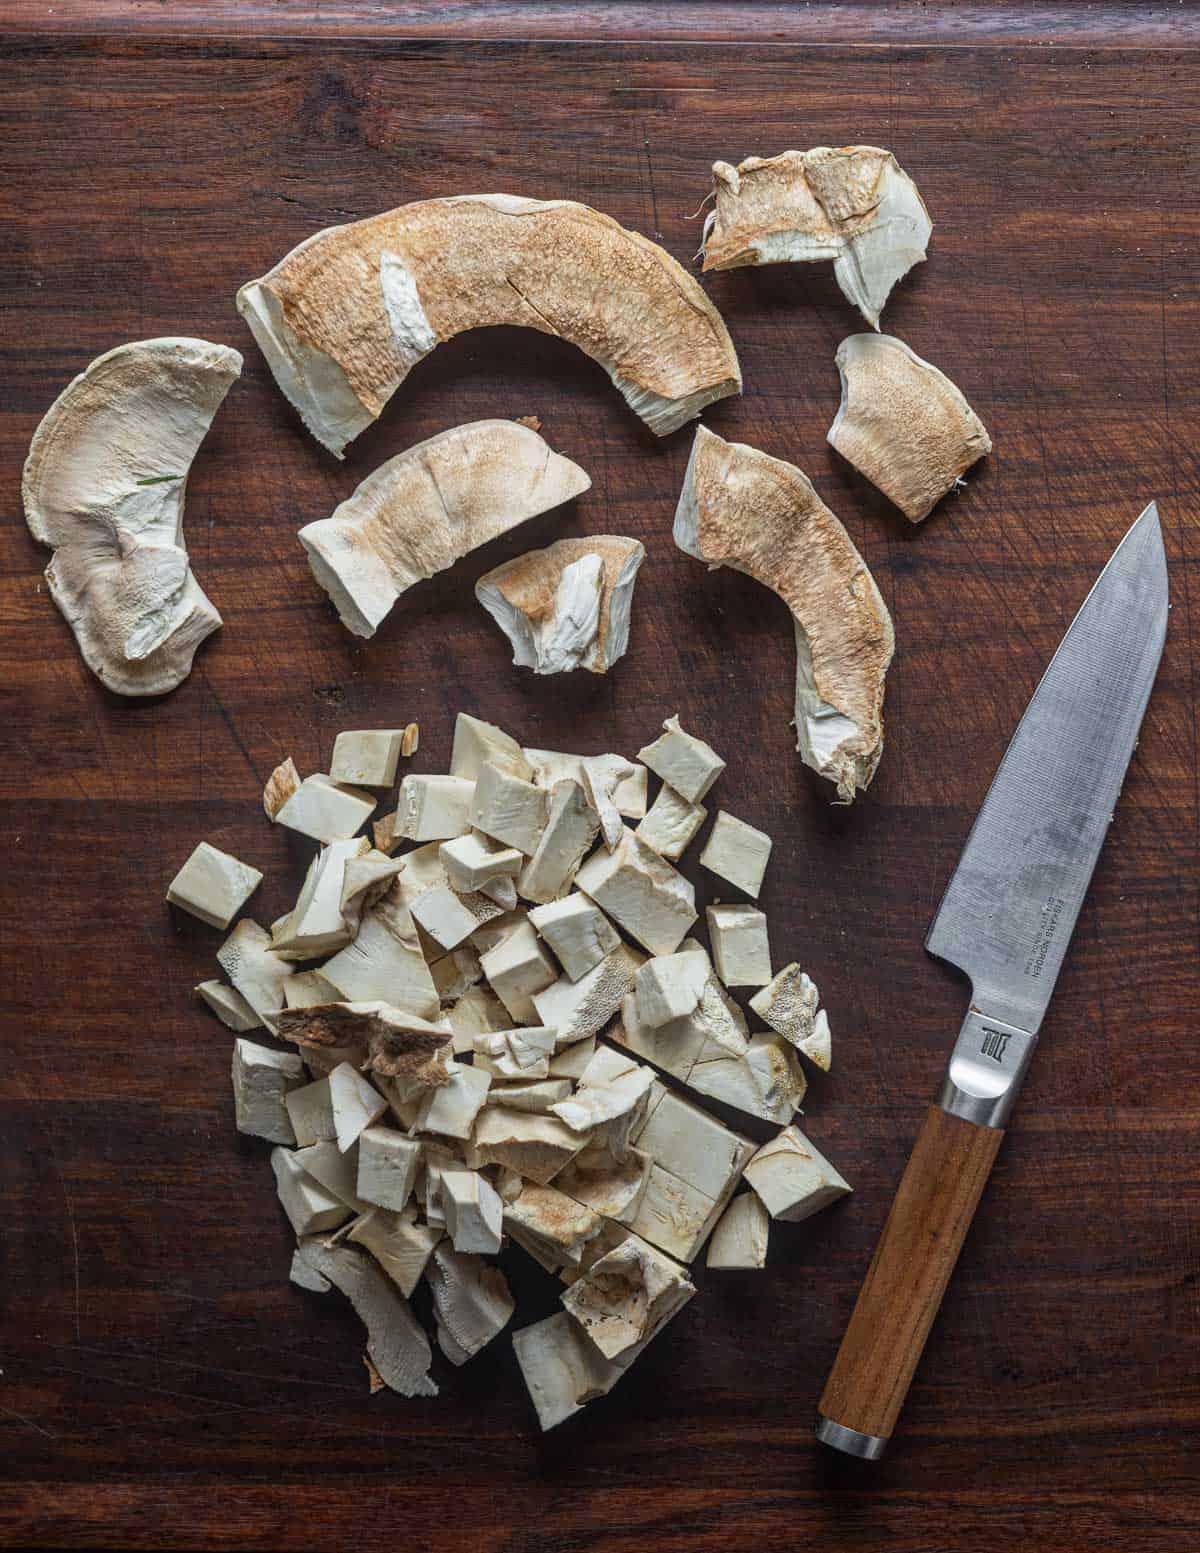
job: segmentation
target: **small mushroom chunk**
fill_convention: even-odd
[[[473,782],[477,781],[485,764],[490,763],[522,780],[533,780],[533,768],[518,742],[499,727],[460,711],[456,718],[450,765],[451,775]]]
[[[350,942],[358,925],[358,917],[353,917],[353,928],[342,910],[346,864],[350,859],[363,857],[371,850],[365,837],[329,843],[310,863],[299,897],[293,910],[272,929],[272,951],[285,960],[302,961],[333,953]]]
[[[761,1269],[766,1263],[770,1217],[758,1196],[752,1190],[735,1197],[714,1228],[709,1244],[706,1261],[708,1267],[726,1269]]]
[[[542,1432],[551,1430],[580,1410],[590,1400],[606,1394],[626,1372],[627,1365],[606,1360],[575,1320],[563,1310],[542,1321],[513,1334],[513,1347]]]
[[[487,1032],[508,1029],[513,1017],[491,990],[481,985],[468,990],[444,1011],[444,1020],[452,1029],[455,1056],[474,1050],[474,1036]]]
[[[304,1069],[299,1057],[293,1053],[281,1053],[240,1038],[235,1041],[232,1056],[232,1079],[237,1130],[242,1133],[263,1138],[279,1144],[295,1145],[296,1137],[286,1104],[288,1091],[300,1088],[304,1083]]]
[[[576,1319],[590,1340],[607,1359],[616,1360],[655,1335],[697,1292],[678,1264],[633,1236],[596,1262],[560,1296],[565,1310]]]
[[[251,919],[245,918],[238,922],[217,953],[217,960],[238,992],[242,995],[272,1033],[278,1029],[278,1016],[284,1002],[284,989],[295,968],[283,962],[271,952],[271,939],[269,933]]]
[[[321,967],[321,974],[349,1002],[385,1001],[424,1019],[436,1019],[441,1003],[422,950],[412,916],[398,889],[406,876],[402,873],[384,896],[363,917],[355,939]]]
[[[276,1178],[278,1199],[296,1235],[304,1236],[335,1228],[352,1216],[352,1208],[308,1174],[292,1152],[283,1147],[276,1147],[271,1154],[271,1165]]]
[[[418,1132],[430,1132],[460,1139],[470,1138],[478,1115],[484,1104],[491,1082],[491,1075],[480,1068],[451,1062],[447,1064],[450,1071],[449,1082],[427,1092],[421,1100],[414,1128]]]
[[[456,1252],[485,1254],[494,1254],[500,1251],[503,1203],[491,1184],[475,1170],[443,1170],[441,1177],[441,1205],[446,1221],[446,1229]]]
[[[273,770],[265,785],[262,799],[264,812],[269,820],[275,821],[279,811],[289,798],[298,790],[301,780],[293,759],[289,756]]]
[[[704,806],[690,803],[668,784],[664,783],[650,810],[634,830],[637,837],[660,856],[671,861],[678,861],[704,822],[707,812]]]
[[[842,291],[874,328],[894,285],[925,256],[933,225],[915,184],[889,151],[871,146],[819,147],[804,151],[789,150],[770,158],[749,157],[736,167],[720,161],[713,164],[715,209],[706,220],[703,245],[704,271],[773,263],[834,260],[834,274]]]
[[[419,895],[411,906],[412,917],[440,948],[449,952],[464,943],[481,925],[502,915],[501,908],[474,892],[467,896],[459,895],[447,886],[435,886]]]
[[[426,1274],[432,1293],[439,1326],[445,1328],[465,1358],[475,1355],[506,1326],[516,1307],[504,1275],[499,1268],[452,1249],[444,1239],[435,1249]],[[463,1362],[450,1353],[452,1361]]]
[[[289,1276],[292,1283],[310,1292],[322,1294],[329,1292],[333,1284],[306,1262],[298,1249],[293,1252]]]
[[[387,1110],[387,1101],[361,1073],[348,1063],[342,1063],[329,1074],[330,1096],[338,1148],[343,1153],[353,1146],[364,1129],[370,1127]]]
[[[127,696],[151,696],[173,690],[189,675],[197,648],[223,622],[192,574],[183,536],[184,499],[190,467],[213,418],[242,367],[242,356],[230,348],[194,338],[160,338],[123,344],[97,358],[63,390],[37,427],[24,468],[21,490],[26,520],[34,539],[54,550],[45,574],[50,594],[73,632],[86,663],[108,689]]]
[[[505,847],[476,832],[472,832],[443,842],[439,848],[439,858],[451,888],[461,893],[480,890],[483,886],[499,877],[517,877],[525,863],[522,853],[513,847]]]
[[[772,848],[772,841],[769,836],[721,809],[699,859],[700,865],[757,900]]]
[[[745,1177],[772,1217],[792,1222],[804,1220],[851,1191],[851,1186],[796,1126],[788,1126],[756,1153],[746,1166]]]
[[[169,903],[177,906],[211,926],[224,930],[260,884],[263,876],[260,871],[205,842],[200,842],[169,885],[166,898]]]
[[[575,880],[577,887],[594,900],[625,931],[652,954],[672,954],[696,919],[694,886],[627,829],[613,853],[599,850],[580,869]]]
[[[315,578],[333,602],[344,625],[357,636],[370,638],[406,589],[447,568],[464,555],[535,516],[559,506],[591,487],[584,470],[550,449],[538,434],[512,421],[480,420],[451,428],[400,453],[371,472],[328,518],[306,525],[299,534]]]
[[[508,1109],[502,1106],[488,1106],[481,1113],[476,1124],[473,1141],[480,1166],[501,1165],[541,1185],[547,1185],[589,1142],[589,1135],[575,1132],[557,1118]]]
[[[318,1239],[304,1238],[300,1246],[301,1256],[315,1271],[329,1280],[347,1297],[368,1331],[367,1353],[386,1385],[405,1396],[435,1396],[438,1390],[428,1373],[432,1355],[428,1341],[404,1299],[374,1261],[351,1245],[328,1245]]]
[[[547,822],[549,805],[546,791],[514,775],[487,761],[476,781],[469,823],[492,839],[516,848],[527,856],[532,856]]]
[[[819,1001],[818,989],[797,962],[792,962],[775,975],[769,983],[751,997],[749,1005],[771,1028],[802,1051],[814,1034]]]
[[[411,1197],[422,1156],[422,1145],[391,1127],[371,1125],[360,1134],[359,1140],[356,1190],[358,1197],[374,1205],[394,1211],[403,1209]]]
[[[574,1095],[553,1107],[553,1113],[575,1131],[591,1131],[631,1115],[639,1116],[646,1110],[646,1099],[655,1080],[651,1070],[639,1064],[626,1054],[609,1047],[600,1047],[581,1076]]]
[[[335,1141],[319,1141],[296,1151],[293,1157],[306,1173],[355,1213],[366,1211],[369,1205],[359,1197],[356,1191],[357,1166],[356,1149],[343,1154]]]
[[[657,1028],[671,1021],[691,1014],[699,1004],[711,973],[707,955],[684,950],[670,955],[653,957],[639,968],[635,977],[638,1017],[642,1025]]]
[[[530,998],[556,981],[557,971],[538,941],[536,933],[527,921],[521,921],[499,944],[481,954],[481,965],[491,988],[505,1005],[514,1020],[531,1024],[542,1023]]]
[[[595,1035],[608,1023],[633,985],[633,978],[643,957],[622,943],[575,983],[565,974],[546,988],[531,995],[537,1016],[543,1024],[556,1029],[559,1048]]]
[[[424,1273],[433,1249],[443,1238],[443,1228],[417,1224],[411,1212],[396,1214],[377,1209],[373,1209],[358,1217],[348,1229],[346,1238],[365,1247],[382,1269],[407,1299],[411,1296]]]
[[[352,837],[369,818],[376,807],[377,800],[365,791],[333,782],[326,774],[316,773],[306,778],[273,815],[275,822],[323,843]]]
[[[805,764],[836,784],[839,798],[849,803],[873,778],[883,749],[882,710],[885,678],[895,646],[891,618],[866,565],[846,531],[798,468],[743,444],[729,443],[702,427],[697,432],[676,513],[673,534],[679,549],[714,568],[725,564],[750,575],[782,597],[793,616],[797,656],[795,711],[798,747]]]
[[[572,1082],[566,1078],[547,1078],[525,1082],[504,1082],[497,1084],[494,1080],[486,1098],[485,1104],[500,1104],[509,1108],[545,1114],[549,1113],[556,1103],[567,1098],[572,1093]]]
[[[290,1091],[285,1095],[285,1104],[294,1132],[297,1145],[303,1147],[323,1141],[336,1140],[336,1125],[333,1112],[329,1078],[325,1077]]]
[[[523,1027],[504,1031],[480,1033],[474,1040],[475,1063],[497,1079],[529,1081],[548,1078],[550,1059],[556,1044],[555,1029],[540,1027]]]
[[[409,774],[402,780],[394,832],[396,837],[422,843],[456,838],[467,834],[472,826],[471,809],[475,794],[475,784],[455,776]]]
[[[620,940],[613,926],[598,906],[581,893],[575,893],[539,906],[529,913],[529,921],[552,950],[570,981],[578,981],[618,947]]]
[[[480,887],[479,893],[500,907],[503,913],[511,913],[518,909],[518,897],[515,879],[505,876],[497,876]]]
[[[545,549],[530,551],[482,576],[475,585],[476,597],[508,637],[514,651],[513,665],[532,668],[539,675],[567,672],[582,667],[594,673],[605,673],[627,650],[634,583],[646,552],[637,540],[608,535],[561,539]]]
[[[455,1003],[482,981],[482,969],[478,955],[468,942],[431,964],[431,974],[443,1006]]]
[[[946,493],[962,482],[964,472],[993,449],[987,431],[958,388],[938,369],[915,354],[903,341],[883,334],[861,334],[844,339],[836,355],[842,390],[841,403],[826,440],[915,523],[922,521]]]
[[[770,982],[772,977],[766,915],[756,908],[732,905],[715,905],[707,908],[707,920],[717,974],[726,987],[754,986],[761,987]]]
[[[664,733],[651,744],[639,751],[638,760],[642,762],[689,803],[696,804],[707,794],[727,765],[706,742],[681,729],[678,716],[674,715],[663,722]]]
[[[404,729],[354,730],[340,732],[335,740],[329,775],[333,781],[371,787],[390,787],[395,780],[405,735]]]
[[[727,1054],[715,1051],[702,1052],[688,1076],[688,1084],[698,1091],[767,1121],[778,1123],[790,1122],[805,1095],[807,1084],[794,1049],[772,1033],[753,1036],[743,1054]]]
[[[805,1040],[798,1044],[798,1050],[823,1071],[828,1072],[831,1067],[831,1033],[827,1013],[823,1009],[818,1011],[814,1021],[812,1034]]]
[[[650,1155],[637,1148],[626,1147],[619,1160],[607,1146],[593,1146],[583,1150],[555,1179],[558,1189],[608,1221],[631,1224],[637,1216],[647,1188],[653,1161]]]
[[[518,891],[525,899],[540,903],[548,903],[558,898],[569,888],[598,833],[599,823],[597,813],[581,785],[573,780],[565,780],[556,784],[550,792],[547,818],[534,850],[517,881]]]
[[[532,1254],[537,1254],[544,1263],[579,1265],[585,1245],[599,1235],[603,1226],[600,1216],[556,1187],[534,1183],[510,1175],[501,1184],[505,1230]]]
[[[598,818],[605,845],[610,852],[615,849],[624,834],[623,818],[615,797],[616,791],[636,773],[634,764],[621,756],[610,753],[600,756],[584,757],[581,762],[582,778],[585,792]]]
[[[217,980],[210,980],[197,985],[194,990],[227,1028],[239,1033],[261,1027],[263,1022],[244,997],[233,988]]]

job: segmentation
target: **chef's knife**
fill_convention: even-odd
[[[1156,505],[1151,503],[1132,526],[1089,593],[1047,668],[1000,764],[926,939],[927,949],[966,973],[972,982],[971,1002],[935,1102],[929,1108],[820,1402],[817,1438],[854,1456],[878,1460],[887,1445],[1001,1141],[1123,783],[1161,657],[1169,608],[1166,563]]]

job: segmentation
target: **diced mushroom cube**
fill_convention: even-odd
[[[369,794],[351,786],[336,784],[327,774],[318,773],[308,776],[273,815],[274,821],[322,843],[351,838],[370,817],[376,807],[377,800]]]
[[[452,839],[467,834],[471,827],[471,810],[475,792],[475,784],[455,776],[408,774],[401,783],[394,836],[424,843]]]
[[[714,1228],[709,1244],[706,1261],[708,1267],[727,1269],[744,1268],[761,1269],[766,1263],[770,1218],[761,1200],[752,1190],[734,1198]]]
[[[500,1251],[503,1210],[502,1201],[490,1183],[477,1172],[470,1170],[445,1170],[441,1178],[441,1202],[446,1221],[446,1229],[457,1252],[493,1254]]]
[[[614,851],[597,850],[576,874],[576,886],[595,901],[625,931],[652,954],[672,954],[696,919],[694,887],[680,873],[627,830]]]
[[[517,1022],[541,1023],[531,999],[532,995],[548,987],[558,979],[556,968],[542,948],[532,927],[523,919],[498,945],[481,954],[481,966],[491,987]]]
[[[756,908],[732,905],[715,905],[707,908],[707,918],[716,972],[726,987],[752,986],[761,987],[770,982],[772,977],[766,915]]]
[[[772,848],[772,841],[769,836],[721,809],[717,814],[712,831],[699,859],[700,865],[754,898],[758,896]]]
[[[461,893],[480,889],[489,882],[503,876],[515,878],[524,866],[525,858],[515,847],[507,847],[473,831],[442,843],[439,849],[439,857],[451,888]]]
[[[494,840],[516,848],[527,857],[534,853],[548,817],[548,797],[545,791],[490,762],[485,762],[475,786],[469,823]]]
[[[746,1166],[745,1177],[773,1218],[794,1222],[804,1220],[851,1191],[851,1186],[796,1126],[788,1126],[758,1151]]]
[[[352,1209],[308,1174],[291,1151],[277,1146],[271,1153],[271,1163],[276,1179],[279,1200],[297,1236],[304,1236],[335,1228],[351,1217]]]
[[[285,1095],[285,1105],[294,1130],[296,1144],[303,1147],[319,1142],[336,1139],[336,1125],[334,1119],[329,1079],[325,1077],[290,1091]]]
[[[450,767],[452,775],[476,782],[484,765],[489,762],[521,779],[531,779],[533,769],[521,748],[513,738],[498,727],[464,713],[459,713],[456,719]]]
[[[197,985],[195,991],[228,1029],[241,1033],[262,1026],[262,1020],[242,995],[233,988],[217,980],[210,980]]]
[[[422,1154],[422,1144],[389,1127],[374,1125],[365,1128],[359,1138],[357,1184],[357,1195],[366,1201],[389,1210],[398,1211],[406,1205],[413,1191]]]
[[[342,1062],[329,1075],[330,1095],[338,1147],[343,1154],[350,1149],[364,1129],[371,1126],[387,1109],[387,1101],[363,1075],[347,1062]]]
[[[639,1020],[644,1025],[657,1028],[675,1019],[690,1015],[700,1002],[711,972],[707,956],[701,953],[682,951],[669,955],[652,957],[638,969],[635,978],[635,987]]]
[[[552,950],[570,980],[578,981],[618,947],[620,942],[617,932],[599,907],[582,893],[575,892],[559,900],[553,900],[529,912],[529,921]]]
[[[727,765],[706,742],[682,730],[677,714],[665,720],[663,734],[650,745],[639,751],[637,758],[690,803],[697,803],[706,795]]]
[[[449,1082],[427,1092],[421,1101],[415,1125],[415,1131],[436,1133],[459,1139],[469,1138],[490,1087],[492,1076],[482,1069],[451,1062],[447,1066],[452,1070]]]
[[[239,1037],[235,1042],[232,1057],[232,1079],[237,1129],[242,1133],[263,1138],[278,1144],[295,1145],[296,1139],[285,1101],[289,1091],[300,1088],[305,1082],[304,1068],[299,1056],[293,1053],[280,1053]]]
[[[370,787],[390,787],[395,779],[404,739],[405,729],[344,731],[336,737],[329,775],[336,782],[363,785]]]
[[[705,820],[707,811],[703,805],[691,803],[668,784],[664,783],[654,803],[636,828],[635,833],[643,842],[662,857],[672,861],[679,859]]]
[[[263,876],[260,871],[205,842],[200,842],[169,885],[166,900],[211,926],[224,930],[260,884]]]

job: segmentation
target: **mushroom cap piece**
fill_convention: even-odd
[[[817,495],[810,481],[797,467],[743,444],[729,443],[701,426],[697,432],[674,522],[674,542],[688,554],[713,566],[730,565],[768,586],[786,602],[794,618],[797,652],[795,719],[799,750],[805,763],[836,784],[839,797],[848,802],[872,780],[883,749],[882,710],[886,672],[894,651],[893,623],[868,568],[841,523]]]
[[[85,661],[110,691],[132,696],[156,695],[174,689],[189,674],[197,646],[223,623],[192,574],[183,542],[183,506],[189,468],[215,414],[243,363],[238,351],[195,338],[160,338],[124,344],[95,359],[58,397],[36,430],[24,468],[22,490],[26,520],[34,538],[55,549],[45,575],[53,598],[74,632]]]
[[[903,341],[888,335],[863,333],[846,338],[837,349],[836,362],[841,380],[842,402],[827,435],[828,442],[914,522],[921,522],[974,462],[991,452],[992,442],[985,428],[958,388],[937,368],[917,355]]]
[[[445,431],[393,457],[371,473],[330,517],[307,525],[298,533],[316,579],[329,594],[348,630],[370,638],[405,589],[447,568],[464,555],[526,521],[565,503],[590,488],[590,479],[580,467],[553,451],[535,431],[515,421],[496,419],[468,423]]]
[[[933,224],[915,184],[887,150],[869,145],[790,151],[765,159],[751,156],[736,167],[721,161],[713,164],[715,208],[706,220],[703,249],[704,271],[772,263],[833,260],[838,285],[874,328],[894,284],[925,256]]]
[[[645,556],[644,546],[635,539],[612,535],[562,539],[543,549],[530,551],[483,575],[474,586],[477,598],[506,634],[514,649],[514,666],[533,668],[538,675],[568,672],[580,666],[594,673],[605,673],[627,650],[634,583]]]
[[[497,192],[418,201],[368,219],[319,231],[290,252],[266,275],[241,287],[236,301],[282,389],[316,437],[336,455],[376,417],[415,364],[439,344],[473,327],[523,325],[569,340],[602,366],[636,413],[660,436],[672,431],[721,397],[741,390],[740,368],[728,331],[701,287],[661,247],[587,206],[564,200],[543,201]]]

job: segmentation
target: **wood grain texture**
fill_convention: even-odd
[[[861,1434],[890,1440],[1001,1144],[1004,1130],[976,1125],[929,1106],[818,1406],[823,1416]]]
[[[0,974],[5,1010],[1,1087],[0,1538],[40,1546],[440,1550],[515,1553],[798,1545],[858,1553],[1013,1547],[1179,1553],[1200,1538],[1195,1437],[1200,1424],[1200,1130],[1194,1012],[1200,1007],[1198,801],[1200,207],[1195,179],[1200,50],[556,45],[24,36],[0,44],[0,469]],[[281,756],[321,770],[340,728],[422,721],[417,770],[445,770],[455,709],[485,714],[540,746],[635,750],[673,710],[729,758],[718,802],[776,838],[763,898],[777,961],[799,957],[822,987],[835,1029],[835,1071],[814,1085],[803,1126],[857,1189],[838,1208],[775,1234],[767,1272],[700,1277],[701,1293],[610,1396],[540,1440],[506,1341],[442,1380],[440,1399],[368,1398],[358,1325],[346,1310],[287,1287],[288,1245],[262,1150],[232,1131],[228,1035],[191,1000],[220,936],[166,912],[165,884],[201,836],[268,872],[254,909],[270,921],[297,890],[309,848],[263,822],[257,796]],[[937,221],[930,260],[902,284],[884,322],[961,385],[993,435],[997,452],[916,532],[834,455],[823,439],[838,402],[835,345],[861,324],[822,267],[733,272],[705,282],[738,343],[747,392],[705,415],[713,429],[799,463],[847,525],[894,612],[899,648],[887,691],[888,747],[871,793],[851,810],[833,809],[792,752],[792,635],[784,606],[744,577],[702,569],[672,547],[669,527],[691,437],[653,440],[596,368],[555,339],[514,332],[463,336],[425,361],[341,466],[301,431],[232,308],[234,290],[315,229],[421,196],[493,188],[582,199],[690,257],[712,159],[853,139],[895,147]],[[1159,685],[1030,1075],[887,1462],[869,1468],[818,1450],[810,1437],[815,1405],[966,1000],[961,981],[925,956],[920,940],[1009,735],[1063,629],[1116,542],[1150,496],[1161,499],[1175,605]],[[237,344],[247,363],[194,466],[186,511],[193,567],[226,619],[177,694],[145,706],[105,695],[48,598],[16,491],[36,422],[71,375],[117,341],[178,331]],[[593,476],[593,491],[407,594],[370,644],[349,637],[310,578],[295,530],[330,510],[381,459],[443,428],[482,415],[528,413]],[[628,654],[611,676],[546,683],[518,673],[470,587],[486,568],[563,533],[628,532],[647,545]],[[549,1313],[555,1292],[511,1257],[526,1318]]]

